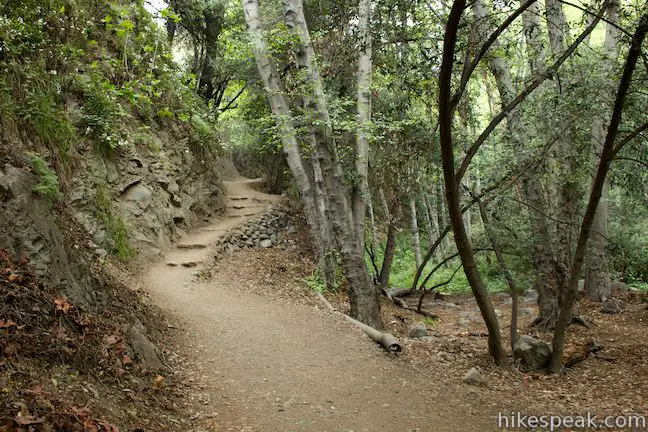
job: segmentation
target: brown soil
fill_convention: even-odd
[[[427,321],[430,337],[425,340],[408,339],[406,333],[408,326],[424,318],[384,301],[382,310],[385,324],[406,346],[403,354],[396,356],[382,351],[357,329],[324,309],[303,281],[315,268],[302,250],[241,250],[220,259],[210,281],[199,281],[191,270],[161,264],[150,272],[146,284],[155,302],[183,323],[184,337],[174,348],[180,354],[182,367],[201,388],[196,394],[190,387],[186,407],[195,413],[195,427],[218,431],[443,431],[498,430],[497,413],[522,412],[528,414],[607,414],[647,413],[646,396],[648,392],[648,350],[643,342],[648,314],[641,298],[625,298],[627,309],[620,315],[603,315],[598,304],[581,301],[580,314],[596,325],[591,329],[575,326],[570,329],[568,351],[572,351],[588,340],[594,340],[605,349],[568,370],[563,377],[495,368],[486,353],[485,330],[471,295],[448,297],[444,300],[427,300],[427,308],[440,315],[436,322]],[[460,380],[472,366],[480,366],[489,384],[484,387],[468,386]],[[501,326],[506,334],[510,319],[505,295],[493,295],[495,306],[502,311]],[[230,183],[230,195],[263,197],[244,183]],[[329,298],[342,311],[347,306],[343,292]],[[462,313],[476,313],[477,319],[462,323]],[[521,318],[521,330],[527,329],[534,315]],[[219,228],[223,222],[215,221],[210,229]],[[454,301],[456,309],[443,305]],[[520,306],[535,309],[529,302]],[[203,250],[207,262],[210,250]]]
[[[19,345],[27,330],[7,321],[26,320],[28,308],[5,302],[0,312],[0,335],[15,348],[0,361],[0,431],[44,430],[116,431],[116,424],[124,431],[260,431],[497,431],[497,412],[520,411],[527,414],[615,415],[633,413],[648,414],[648,346],[644,343],[648,318],[644,297],[619,293],[626,308],[620,315],[603,315],[600,305],[581,300],[579,314],[596,325],[592,328],[570,327],[568,350],[573,351],[591,339],[605,348],[569,369],[562,377],[495,367],[486,354],[485,330],[471,295],[448,296],[442,300],[426,299],[426,308],[440,316],[435,322],[383,300],[382,312],[385,325],[404,345],[404,352],[396,356],[380,349],[359,330],[322,306],[303,280],[315,270],[301,233],[292,235],[299,248],[247,249],[221,256],[206,281],[203,272],[214,264],[209,247],[224,233],[281,199],[257,191],[255,182],[241,179],[227,183],[229,208],[227,214],[188,234],[163,262],[149,268],[138,285],[121,276],[135,291],[109,281],[113,308],[95,317],[59,302],[54,292],[37,285],[28,271],[6,257],[0,285],[8,293],[18,293],[42,309],[45,315],[32,314],[34,342]],[[158,372],[144,371],[135,359],[129,364],[120,339],[126,331],[124,317],[134,313],[145,322],[151,338],[161,346],[165,369]],[[481,367],[488,384],[481,388],[462,384],[462,376],[473,366]],[[506,295],[496,294],[492,299],[501,313],[502,334],[508,333],[509,315]],[[430,336],[423,340],[407,338],[407,327],[416,322],[426,322]],[[348,308],[344,292],[327,296],[340,311]],[[524,315],[519,328],[527,330],[533,314]],[[55,351],[38,353],[42,346]],[[26,423],[16,430],[16,419]],[[528,301],[520,307],[535,309]],[[89,332],[91,344],[82,342]]]

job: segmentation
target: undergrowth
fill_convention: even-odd
[[[47,166],[47,164],[37,153],[28,153],[31,162],[36,175],[38,176],[40,180],[39,184],[34,187],[34,191],[39,193],[45,197],[51,205],[62,197],[59,180],[55,172]]]
[[[98,187],[95,199],[96,209],[97,207],[96,217],[105,227],[107,236],[109,252],[125,262],[135,256],[135,250],[131,245],[129,239],[129,231],[127,226],[123,219],[114,212],[111,199],[106,189],[102,187]]]

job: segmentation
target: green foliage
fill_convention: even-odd
[[[211,155],[216,155],[220,151],[219,140],[215,130],[212,125],[208,123],[199,116],[195,115],[190,118],[189,122],[190,130],[188,140],[188,145],[193,154],[197,156],[204,157]]]
[[[439,318],[429,317],[423,317],[422,322],[428,327],[432,327],[436,325],[439,320]]]
[[[89,85],[84,90],[84,100],[82,120],[85,133],[89,135],[93,138],[98,150],[103,154],[111,157],[117,149],[128,145],[128,142],[122,138],[119,128],[119,120],[122,115],[121,108],[115,99],[114,88],[112,84],[101,79],[100,75],[94,74]]]
[[[106,189],[98,186],[95,198],[96,210],[96,217],[105,227],[107,236],[109,252],[115,255],[121,260],[126,261],[130,259],[135,255],[135,251],[130,244],[128,227],[122,218],[114,212],[111,199]]]
[[[34,191],[44,196],[51,205],[62,197],[59,180],[56,174],[37,153],[28,153],[27,155],[31,161],[35,174],[39,177],[40,181],[39,184],[34,187]]]

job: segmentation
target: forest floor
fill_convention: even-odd
[[[498,422],[498,414],[545,415],[619,416],[648,413],[648,344],[644,343],[648,328],[646,297],[632,292],[617,293],[624,307],[620,314],[604,314],[599,304],[582,299],[577,310],[593,327],[570,326],[567,348],[572,353],[592,340],[604,348],[557,376],[495,367],[487,355],[486,331],[471,294],[430,296],[422,304],[439,317],[433,321],[382,299],[382,316],[387,329],[399,339],[405,350],[398,355],[385,352],[351,324],[323,306],[305,280],[315,270],[302,230],[286,230],[280,247],[243,249],[221,255],[215,263],[211,246],[226,233],[283,199],[256,191],[257,182],[240,178],[226,183],[229,207],[224,217],[214,218],[187,234],[167,255],[165,260],[134,276],[116,271],[115,280],[106,284],[112,307],[94,316],[39,286],[24,261],[14,262],[0,251],[0,333],[7,341],[0,364],[0,428],[1,432],[71,430],[75,431],[190,432],[376,431],[407,432],[523,430]],[[124,340],[135,304],[151,339],[159,345],[163,368],[148,371],[126,354]],[[520,331],[549,340],[550,335],[533,333],[529,325],[536,313],[535,298],[529,293],[521,298]],[[503,335],[508,335],[510,300],[506,294],[496,293],[491,297],[498,312]],[[485,384],[478,386],[465,384],[462,377],[473,367],[480,368]],[[329,300],[341,311],[349,310],[344,292],[326,294]],[[419,323],[427,326],[428,336],[418,339],[408,337],[409,326]],[[75,242],[83,246],[81,233]],[[610,430],[638,430],[622,427]],[[16,322],[32,323],[26,327]]]
[[[244,249],[222,257],[205,281],[196,270],[210,263],[209,245],[219,235],[279,199],[254,190],[247,179],[227,183],[229,198],[245,198],[254,205],[207,224],[182,241],[207,246],[200,249],[176,249],[144,278],[142,288],[151,292],[152,301],[168,313],[169,326],[167,360],[177,373],[168,390],[178,394],[178,411],[191,420],[182,430],[241,431],[498,431],[498,412],[510,416],[512,412],[535,415],[611,415],[648,414],[648,349],[644,341],[648,323],[648,313],[643,297],[625,294],[623,314],[611,315],[601,313],[599,305],[582,300],[578,313],[594,324],[593,328],[571,327],[567,351],[574,351],[592,339],[604,349],[568,370],[563,377],[496,368],[487,355],[486,333],[471,295],[459,295],[429,300],[424,306],[440,316],[432,321],[384,301],[382,311],[388,330],[401,339],[405,351],[398,356],[384,352],[358,330],[322,306],[303,280],[315,269],[303,249]],[[508,331],[510,306],[506,295],[493,294],[504,334]],[[522,298],[521,330],[526,331],[536,312],[534,297]],[[476,365],[487,379],[483,387],[461,383],[466,372]],[[408,339],[407,330],[412,323],[426,323],[430,335],[422,339]],[[328,297],[341,310],[348,308],[343,292]],[[195,263],[198,267],[168,266],[179,262]]]

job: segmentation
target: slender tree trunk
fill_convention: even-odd
[[[518,338],[517,328],[518,312],[518,296],[516,284],[511,273],[506,265],[500,245],[495,234],[492,229],[485,207],[481,200],[478,200],[478,204],[480,213],[484,227],[493,249],[501,272],[508,284],[512,300],[511,315],[510,342],[511,350],[513,351]]]
[[[436,216],[432,210],[430,203],[426,194],[422,194],[422,202],[424,209],[424,219],[426,227],[428,234],[428,248],[432,246],[438,237],[439,235],[439,229],[438,222]]]
[[[439,119],[440,141],[442,161],[446,190],[447,204],[457,247],[467,278],[488,329],[489,352],[496,364],[501,365],[505,363],[506,357],[502,344],[498,320],[479,272],[470,241],[467,237],[462,215],[460,203],[459,189],[455,169],[452,130],[451,84],[457,34],[462,14],[466,6],[466,0],[455,0],[450,13],[446,27],[442,63],[439,75]]]
[[[540,177],[535,167],[529,167],[521,177],[524,192],[529,206],[529,220],[531,229],[533,249],[533,264],[537,274],[533,288],[538,292],[538,304],[540,312],[540,321],[543,326],[553,327],[559,311],[558,294],[560,290],[559,282],[556,276],[556,269],[551,246],[551,238],[546,217],[547,207],[541,186]],[[510,72],[512,68],[502,56],[491,56],[488,62],[488,66],[495,79],[502,107],[506,107],[517,94]],[[518,155],[522,153],[525,141],[523,120],[520,110],[516,108],[507,114],[507,126],[511,142]],[[489,20],[483,1],[478,0],[473,3],[472,8],[476,21],[477,31],[483,37],[493,30],[493,26]],[[539,41],[536,33],[539,23],[536,17],[526,17],[525,26],[531,28],[525,32],[533,38],[527,40],[528,52],[534,53],[542,52],[541,46],[535,46]],[[495,42],[492,49],[497,49],[499,44]],[[531,68],[538,68],[536,64],[531,64]],[[518,162],[523,163],[521,156]]]
[[[313,170],[316,196],[318,207],[320,224],[319,261],[320,270],[325,287],[329,290],[333,290],[337,283],[337,262],[335,254],[335,242],[332,236],[330,225],[328,208],[329,208],[325,187],[320,164],[317,156],[313,156],[311,159]]]
[[[384,190],[381,188],[379,188],[379,196],[381,203],[381,204],[383,211],[383,216],[386,221],[391,221],[391,218],[390,209],[385,196]]]
[[[415,198],[410,198],[409,201],[410,216],[412,239],[412,245],[415,255],[416,267],[418,268],[421,264],[421,256],[420,239],[417,214],[416,202]]]
[[[620,80],[610,121],[607,131],[596,175],[593,182],[589,200],[582,222],[574,257],[568,286],[556,325],[552,344],[553,350],[549,368],[554,374],[562,371],[562,362],[566,330],[571,320],[572,310],[577,298],[578,278],[583,264],[586,246],[600,199],[608,171],[615,154],[619,149],[615,147],[615,140],[621,121],[624,103],[632,80],[632,76],[638,60],[641,55],[641,47],[648,30],[648,12],[641,17],[637,28],[633,36],[630,49],[625,64],[623,74]]]
[[[372,51],[372,39],[370,30],[371,14],[371,0],[359,0],[359,7],[358,22],[359,44],[357,93],[357,121],[355,166],[358,182],[353,191],[353,213],[355,229],[361,249],[364,249],[365,219],[365,210],[370,200],[368,193],[368,167],[369,149],[368,136],[370,132],[371,112]]]
[[[591,234],[586,255],[585,268],[585,289],[589,297],[597,301],[603,300],[611,296],[611,284],[607,254],[608,216],[609,182],[606,180],[603,186],[601,199],[594,217]],[[603,71],[610,72],[618,57],[618,44],[620,37],[620,32],[616,26],[619,21],[619,0],[612,0],[607,12],[608,20],[606,27],[605,50],[606,59],[602,63],[601,67]],[[609,120],[604,116],[594,118],[592,126],[592,145],[600,159],[605,139],[605,133],[604,124]]]
[[[523,28],[526,44],[527,61],[530,67],[531,76],[537,73],[544,67],[545,50],[542,38],[543,37],[541,23],[540,25],[541,8],[539,0],[522,13],[523,23]]]
[[[389,223],[387,234],[387,238],[384,253],[383,262],[381,268],[379,279],[380,286],[387,289],[394,255],[396,248],[396,231],[397,233],[396,225],[397,221],[395,217],[391,217]]]
[[[242,0],[243,7],[258,71],[267,90],[267,95],[281,138],[284,152],[287,162],[299,189],[301,199],[314,244],[318,244],[320,237],[319,213],[315,198],[313,185],[303,164],[293,124],[292,114],[281,83],[279,77],[276,66],[271,57],[267,43],[263,36],[263,30],[259,15],[257,0]]]
[[[549,190],[551,195],[549,200],[558,221],[555,227],[556,238],[554,251],[557,275],[559,283],[559,303],[561,302],[570,274],[573,240],[576,235],[576,222],[579,186],[573,175],[574,170],[573,133],[572,128],[567,128],[565,133],[558,139],[555,145],[554,157],[551,162],[555,168],[550,171],[554,174],[550,180]],[[558,0],[546,0],[546,18],[550,49],[553,56],[558,58],[565,50],[567,45],[566,40],[568,36],[568,26],[562,3]],[[556,93],[562,92],[561,86],[567,84],[562,81],[555,80]]]
[[[370,226],[370,232],[371,238],[370,249],[372,253],[375,253],[377,244],[377,229],[371,196],[369,196],[367,202],[367,210],[369,214]]]

